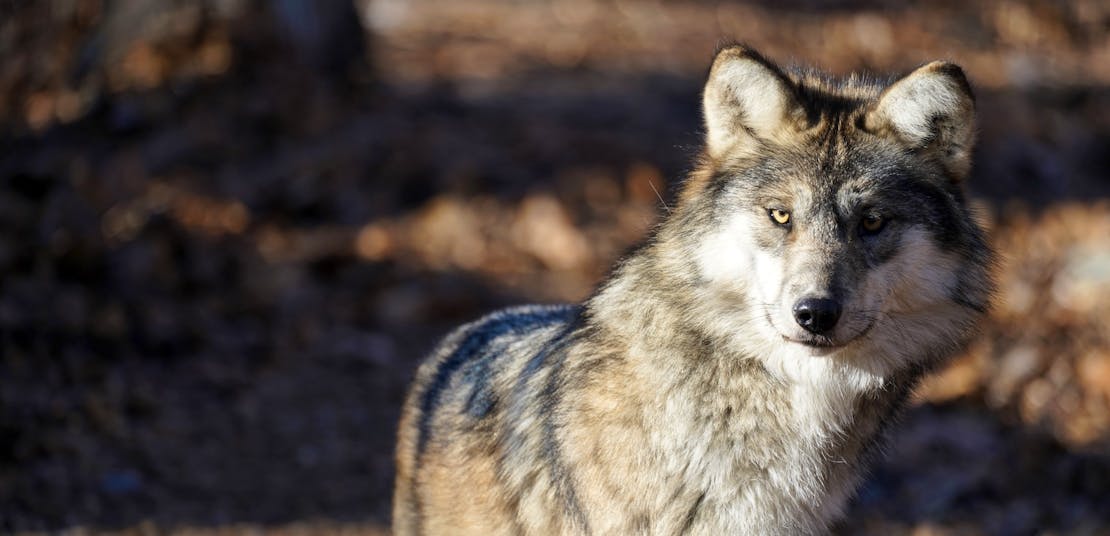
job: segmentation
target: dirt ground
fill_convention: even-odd
[[[964,65],[977,90],[982,134],[970,188],[1001,255],[999,297],[982,336],[967,352],[924,384],[838,534],[1110,534],[1110,4],[1099,0],[940,2],[869,0],[754,2],[591,0],[374,0],[365,2],[289,0],[0,0],[0,534],[387,534],[394,431],[399,405],[417,361],[447,329],[495,308],[518,303],[581,300],[618,257],[648,231],[700,147],[699,91],[712,52],[719,42],[742,39],[776,59],[819,65],[833,72],[899,72],[936,57]]]

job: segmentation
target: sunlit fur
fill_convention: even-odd
[[[961,71],[949,63],[931,63],[890,84],[855,76],[838,81],[812,71],[784,71],[747,48],[730,46],[717,54],[704,91],[707,148],[671,210],[648,241],[622,261],[583,306],[523,307],[495,313],[450,334],[419,370],[401,416],[393,526],[397,534],[809,534],[825,532],[843,513],[884,430],[922,374],[964,345],[988,305],[990,252],[962,194],[974,132],[974,101]],[[836,299],[844,308],[836,327],[818,336],[801,329],[791,313],[799,299],[813,296]],[[885,226],[871,234],[859,226],[865,214],[882,216]],[[791,213],[787,225],[768,217],[773,208]]]

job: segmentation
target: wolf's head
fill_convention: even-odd
[[[749,49],[736,46],[718,52],[703,93],[707,135],[704,159],[680,192],[679,207],[664,226],[661,239],[684,244],[679,249],[696,280],[701,307],[711,314],[702,321],[717,334],[731,333],[746,352],[768,355],[789,375],[805,361],[840,360],[882,375],[946,355],[966,340],[975,321],[987,307],[991,286],[987,268],[991,256],[982,231],[967,207],[962,184],[969,171],[974,135],[974,99],[960,67],[934,61],[889,84],[855,77],[838,81],[814,72],[783,70]]]

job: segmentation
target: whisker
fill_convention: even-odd
[[[670,210],[668,206],[656,188],[652,180],[648,179],[649,185],[659,200],[661,204],[667,213],[670,214]]]

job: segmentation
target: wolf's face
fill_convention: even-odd
[[[903,314],[950,315],[947,305],[959,306],[960,275],[959,236],[946,231],[966,226],[967,214],[946,198],[946,192],[918,176],[916,170],[893,154],[883,154],[881,147],[871,147],[867,153],[849,149],[842,162],[823,169],[819,160],[828,156],[798,149],[791,159],[768,158],[745,169],[732,172],[713,210],[724,223],[721,234],[707,241],[713,251],[703,251],[707,263],[732,262],[732,276],[746,284],[749,301],[773,332],[767,335],[807,348],[815,355],[827,354],[867,336],[891,337],[904,328]]]
[[[689,232],[700,279],[718,314],[714,320],[719,330],[734,329],[753,351],[804,358],[848,358],[869,370],[884,374],[930,357],[922,348],[948,349],[966,338],[967,329],[985,308],[989,287],[985,266],[990,255],[963,199],[961,182],[967,173],[973,136],[973,103],[968,87],[958,67],[934,62],[887,86],[851,80],[839,85],[804,75],[790,76],[744,49],[727,49],[717,57],[706,88],[707,163],[683,191],[684,217],[703,232]]]

